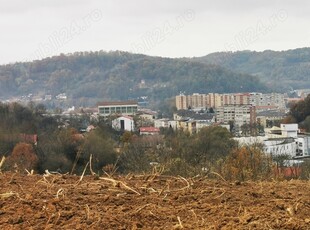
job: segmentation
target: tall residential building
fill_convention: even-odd
[[[233,95],[232,103],[230,104],[239,105],[246,105],[250,104],[250,94],[246,93],[236,93],[238,94],[233,94]]]
[[[191,95],[188,96],[189,104],[192,108],[199,109],[205,109],[207,105],[207,101],[206,97],[207,98],[206,94],[202,94],[194,93],[195,94]]]
[[[189,109],[188,108],[187,96],[183,94],[179,94],[181,95],[176,96],[176,106],[177,110],[185,109]]]
[[[272,106],[282,109],[285,108],[284,94],[274,93],[267,94],[257,93],[241,93],[221,94],[217,93],[201,94],[196,93],[192,95],[187,95],[181,94],[176,97],[176,106],[178,110],[183,109],[188,109],[189,107],[193,109],[203,109],[211,107],[215,109],[222,106],[229,105],[248,105],[250,104],[257,107]]]
[[[231,121],[233,121],[235,125],[240,127],[244,124],[254,124],[256,121],[256,117],[255,106],[247,105],[228,105],[224,106],[221,106],[216,109],[216,121],[220,123],[228,123]]]
[[[207,106],[207,95],[205,94],[201,94],[195,93],[192,95],[187,95],[181,94],[177,96],[176,97],[176,104],[177,110],[192,108],[195,109],[205,109]]]
[[[255,106],[274,106],[278,108],[279,109],[284,109],[285,107],[285,105],[284,94],[276,93],[263,94],[261,93],[251,93],[250,96],[250,104],[254,105]]]

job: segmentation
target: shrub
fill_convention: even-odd
[[[6,165],[9,170],[13,170],[14,169],[20,172],[24,172],[26,170],[24,169],[30,170],[34,169],[35,170],[37,168],[38,158],[31,144],[23,143],[20,143],[16,144],[12,152],[7,159],[6,164]]]
[[[256,146],[247,146],[245,147],[237,148],[232,151],[227,157],[225,162],[223,165],[221,173],[229,180],[242,180],[240,181],[248,180],[252,180],[265,179],[269,178],[272,174],[272,170],[273,166],[271,158],[265,155],[261,148]]]

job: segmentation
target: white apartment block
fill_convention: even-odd
[[[284,94],[276,93],[265,94],[259,93],[250,93],[250,98],[249,103],[255,106],[274,106],[278,108],[279,109],[284,109],[285,107],[285,105]]]
[[[265,149],[266,153],[274,156],[279,155],[286,155],[292,158],[301,158],[310,156],[310,136],[306,135],[298,135],[298,124],[281,124],[279,129],[280,133],[278,135],[270,133],[268,136],[269,138],[264,141]]]
[[[268,134],[262,138],[261,136],[255,137],[249,137],[233,138],[236,140],[242,145],[248,145],[260,143],[263,144],[265,153],[272,156],[287,156],[293,159],[301,158],[310,157],[310,135],[298,135],[298,124],[281,124],[280,128],[276,128],[270,129]]]

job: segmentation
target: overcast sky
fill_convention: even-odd
[[[63,53],[72,53],[78,51],[119,50],[168,57],[185,57],[202,56],[213,52],[222,51],[251,50],[261,51],[266,49],[277,50],[284,50],[305,47],[309,47],[310,35],[308,28],[310,20],[310,1],[304,0],[221,0],[215,1],[199,0],[69,0],[0,0],[0,26],[1,30],[0,39],[0,64],[38,59]]]

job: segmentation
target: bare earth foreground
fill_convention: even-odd
[[[110,177],[55,175],[46,176],[40,175],[24,175],[9,173],[0,174],[0,229],[310,229],[310,182],[294,180],[286,181],[230,183],[220,179],[216,180],[208,180],[204,178],[187,179],[180,177],[158,176],[154,175],[144,176],[130,175],[122,177]]]

